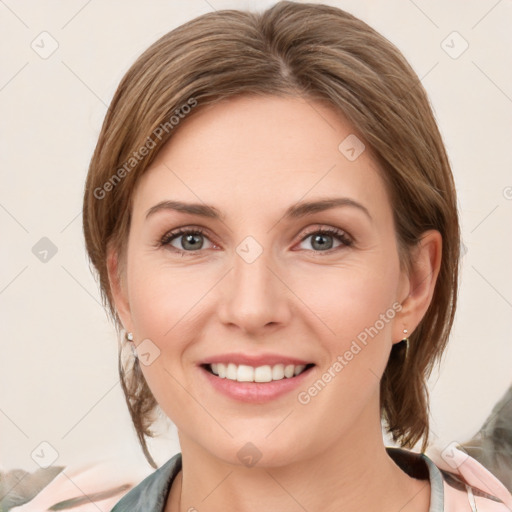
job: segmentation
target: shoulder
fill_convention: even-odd
[[[173,480],[181,469],[182,465],[181,452],[175,455],[159,468],[149,475],[120,499],[112,509],[111,512],[163,512],[169,490]]]
[[[400,448],[386,447],[387,452],[397,465],[412,477],[420,479],[429,479],[431,487],[430,505],[429,512],[457,512],[463,510],[485,512],[512,512],[512,496],[505,486],[489,471],[477,461],[465,453],[450,446],[450,453],[433,450],[427,454],[414,452]]]
[[[435,464],[443,479],[444,502],[446,512],[464,509],[482,512],[512,512],[512,495],[499,479],[475,459],[453,445],[441,452],[433,449],[428,455],[423,454],[424,458],[429,460],[431,464]]]
[[[148,474],[148,469],[128,457],[121,456],[61,466],[50,466],[30,473],[22,470],[0,471],[0,510],[14,510],[21,512],[39,512],[43,510],[55,510],[72,509],[77,512],[91,512],[100,510],[110,510],[122,497]],[[2,487],[7,493],[1,492]]]

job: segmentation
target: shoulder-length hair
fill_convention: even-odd
[[[121,335],[122,326],[114,305],[107,272],[107,250],[112,246],[119,258],[119,273],[124,272],[133,194],[137,182],[164,145],[180,127],[180,118],[193,115],[204,106],[241,95],[300,96],[309,100],[325,102],[345,116],[364,138],[379,162],[392,205],[400,262],[403,269],[410,269],[412,250],[425,230],[436,229],[442,234],[442,262],[431,303],[421,322],[410,337],[406,359],[402,343],[394,345],[380,385],[381,415],[394,440],[404,447],[412,447],[423,437],[422,451],[427,448],[429,432],[429,416],[427,379],[445,348],[454,317],[457,297],[460,237],[455,188],[447,154],[425,91],[417,75],[397,48],[364,22],[339,8],[323,5],[282,1],[260,13],[224,10],[202,15],[169,32],[154,43],[139,57],[121,80],[105,118],[89,168],[83,202],[83,226],[87,252],[99,278],[102,299]],[[119,373],[126,400],[143,452],[151,465],[157,467],[148,451],[145,436],[154,437],[150,428],[158,405],[145,380],[136,359],[123,356],[127,342],[119,335]]]

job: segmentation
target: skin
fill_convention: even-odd
[[[184,468],[172,485],[165,512],[195,509],[202,511],[308,510],[341,511],[428,511],[430,495],[430,482],[413,479],[400,469],[386,453],[382,438],[379,408],[379,385],[392,345],[404,338],[403,328],[411,335],[429,306],[440,267],[441,235],[436,231],[426,231],[415,253],[412,273],[400,272],[392,209],[379,168],[368,147],[355,161],[349,161],[338,149],[339,143],[356,130],[329,106],[297,98],[239,97],[198,111],[184,120],[144,175],[135,189],[125,275],[117,278],[118,256],[112,251],[108,257],[109,273],[116,307],[126,330],[133,333],[135,345],[148,338],[161,353],[142,371],[161,408],[177,426]],[[207,384],[197,365],[203,358],[229,352],[286,354],[316,363],[303,387],[262,405],[243,403],[220,394]],[[394,302],[402,308],[368,343],[306,406],[298,402],[296,394],[312,385],[348,349],[359,334],[392,308]],[[346,206],[284,221],[284,210],[298,202],[330,196],[348,197],[367,207],[371,220],[358,208]],[[174,211],[161,211],[145,219],[147,209],[167,199],[211,204],[226,216],[222,221]],[[167,232],[182,227],[202,227],[206,232],[183,257],[171,249],[187,250],[186,239],[179,235],[166,247],[157,244]],[[342,230],[354,240],[350,246],[326,234],[330,255],[314,244],[314,229],[330,227]],[[251,265],[236,253],[237,246],[249,235],[259,243],[263,252]],[[244,467],[236,453],[249,441],[263,454],[255,467]]]

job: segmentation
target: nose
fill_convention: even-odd
[[[247,334],[256,335],[266,333],[270,327],[277,328],[287,324],[291,316],[289,300],[294,296],[286,286],[284,276],[280,275],[279,266],[271,262],[270,251],[264,250],[252,261],[241,252],[234,253],[232,269],[223,280],[223,287],[217,312],[220,320],[226,325],[235,325]]]

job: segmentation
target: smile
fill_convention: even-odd
[[[203,366],[214,375],[221,378],[239,382],[251,382],[262,383],[289,379],[299,375],[314,365],[313,364],[303,365],[284,364],[268,365],[264,365],[256,367],[242,364],[238,365],[233,363],[211,363]]]
[[[310,356],[301,358],[294,355],[265,352],[251,353],[230,352],[221,354],[213,354],[205,356],[203,360],[196,362],[200,377],[206,385],[206,389],[211,389],[232,400],[257,404],[262,404],[287,395],[301,386],[310,378],[317,365],[311,362]]]

